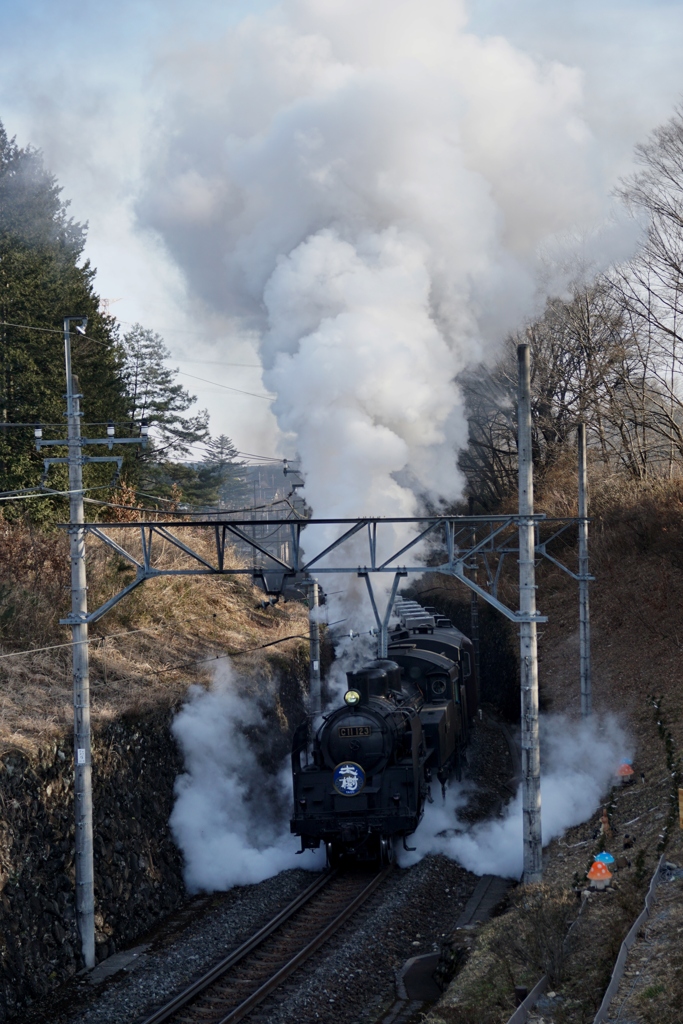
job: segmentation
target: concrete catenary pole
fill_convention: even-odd
[[[579,423],[578,430],[578,502],[579,524],[578,528],[579,554],[579,620],[581,712],[583,716],[589,716],[592,711],[592,694],[590,632],[589,582],[590,581],[588,555],[588,494],[586,448],[586,429],[584,423]]]
[[[476,592],[472,590],[470,601],[470,631],[473,648],[475,674],[477,689],[477,697],[480,698],[481,681],[480,664],[479,616],[478,598]],[[477,563],[475,558],[472,565],[472,581],[477,584]],[[474,516],[474,496],[469,496],[469,515]],[[473,524],[471,532],[471,541],[474,548],[476,542],[476,529]]]
[[[526,343],[518,346],[518,369],[519,373],[518,406],[519,510],[520,663],[521,699],[521,727],[523,808],[524,884],[532,884],[542,881],[540,761],[538,710],[538,680],[535,581],[535,542],[532,447],[531,430],[530,379],[530,350]]]
[[[320,635],[318,618],[319,598],[319,586],[317,580],[311,580],[309,586],[309,631],[310,653],[310,710],[312,715],[319,715],[321,711],[321,683],[320,660]]]
[[[68,446],[68,460],[70,503],[71,610],[74,725],[75,872],[76,876],[76,913],[84,963],[87,968],[95,966],[93,834],[88,633],[83,490],[80,398],[77,379],[72,375],[71,354],[71,322],[76,321],[85,326],[85,318],[67,317],[64,321],[64,336],[67,394]]]

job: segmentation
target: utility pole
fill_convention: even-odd
[[[74,727],[74,777],[76,912],[84,962],[87,969],[95,966],[93,831],[92,802],[90,704],[89,665],[84,518],[80,397],[77,381],[73,376],[71,357],[71,323],[75,318],[67,317],[64,321],[64,342],[65,350],[70,521],[69,529],[71,568],[71,609]],[[80,328],[84,331],[88,318],[76,318]]]
[[[531,424],[530,381],[530,352],[528,344],[520,344],[517,349],[519,379],[518,396],[519,522],[520,659],[521,705],[521,739],[523,802],[524,884],[532,884],[542,881],[542,853],[539,730],[538,715],[538,679],[535,580],[535,539]]]
[[[83,447],[88,444],[105,445],[111,450],[114,444],[147,444],[148,432],[146,421],[142,421],[140,438],[115,438],[115,423],[107,426],[107,438],[98,439],[82,438],[79,384],[72,371],[71,346],[71,324],[84,336],[88,318],[84,316],[68,316],[63,321],[66,383],[67,423],[67,439],[44,439],[41,425],[35,428],[36,448],[67,446],[69,456],[44,459],[44,480],[51,464],[66,463],[68,468],[70,515],[69,528],[71,571],[71,614],[59,624],[71,625],[74,726],[74,775],[76,916],[85,968],[95,967],[93,828],[88,624],[83,487],[83,464],[115,462],[120,472],[123,460],[121,456],[87,457],[83,455]]]
[[[311,579],[309,586],[309,626],[310,648],[310,711],[312,715],[319,715],[321,711],[321,684],[320,661],[320,634],[318,618],[319,598],[319,586],[317,580]]]
[[[589,574],[588,555],[588,493],[586,447],[586,428],[584,422],[578,425],[578,506],[579,522],[578,526],[579,558],[579,619],[581,712],[584,717],[592,714],[592,693],[590,631],[589,583],[592,578]]]
[[[470,631],[473,648],[475,677],[477,689],[477,698],[480,698],[481,683],[480,670],[479,612],[478,605],[478,598],[474,589],[471,593],[470,606]],[[476,557],[472,563],[472,580],[477,585],[477,562]],[[469,496],[469,515],[474,516],[474,496]],[[476,528],[473,524],[471,532],[471,539],[472,547],[476,546]]]

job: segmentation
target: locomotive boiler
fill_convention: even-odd
[[[342,704],[323,715],[322,723],[314,734],[308,719],[295,731],[292,753],[294,804],[291,831],[301,838],[301,851],[325,845],[329,862],[334,865],[342,858],[392,860],[396,839],[404,840],[417,829],[433,784],[439,782],[443,790],[452,775],[459,776],[464,751],[478,703],[478,688],[471,642],[445,618],[412,602],[400,601],[396,604],[401,624],[390,633],[387,659],[373,661],[356,671],[347,673],[347,688]]]

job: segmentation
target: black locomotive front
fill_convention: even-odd
[[[357,859],[381,857],[389,860],[394,837],[412,833],[418,825],[422,812],[426,787],[424,776],[425,747],[419,713],[423,698],[416,688],[401,686],[401,669],[392,661],[374,661],[357,673],[347,673],[348,687],[344,704],[326,717],[314,737],[309,736],[307,721],[295,734],[292,758],[295,806],[290,830],[301,837],[302,849],[319,847],[321,842],[326,844],[329,859],[334,862],[341,853],[348,853]]]
[[[342,706],[325,716],[315,736],[310,735],[307,721],[295,733],[292,758],[295,807],[290,830],[301,838],[302,850],[325,843],[331,862],[346,852],[357,859],[391,856],[394,838],[409,836],[419,825],[431,782],[438,780],[443,790],[452,775],[459,777],[463,756],[478,705],[478,685],[470,641],[447,620],[412,602],[396,602],[401,626],[390,634],[389,660],[374,661],[357,672],[347,674],[348,689]]]

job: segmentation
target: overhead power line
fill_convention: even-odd
[[[22,324],[12,323],[4,321],[0,321],[0,326],[4,326],[46,333],[50,333],[63,335],[63,330],[55,328],[44,328],[26,324]],[[111,347],[106,343],[87,335],[78,333],[77,337],[90,341],[105,348]]]
[[[186,372],[178,370],[178,373],[196,380],[231,391],[265,400],[271,402],[275,401],[276,396],[271,396],[254,393],[231,387],[221,384],[216,381],[211,381]]]
[[[152,631],[145,628],[141,628],[100,637],[89,638],[84,640],[66,642],[43,647],[7,653],[0,655],[0,659],[5,659],[35,654],[62,648],[78,646],[84,644],[100,643],[109,639],[143,632],[147,633]]]
[[[192,666],[230,658],[256,652],[289,640],[298,639],[308,640],[308,636],[303,634],[287,636],[256,647],[238,651],[233,651],[222,655],[208,656],[208,657],[170,665],[162,669],[156,670],[151,674],[161,674],[169,671],[173,671],[185,667]]]
[[[104,484],[81,489],[77,491],[73,490],[68,490],[60,491],[51,489],[37,488],[29,488],[22,491],[12,492],[6,492],[0,496],[0,501],[11,501],[35,498],[58,497],[68,497],[73,494],[82,493],[97,490],[106,489],[110,489],[111,484]],[[84,498],[85,501],[92,501],[93,499]]]
[[[183,516],[194,515],[227,515],[260,510],[274,507],[280,504],[290,504],[287,498],[278,499],[262,505],[236,509],[223,509],[216,507],[191,506],[197,510],[193,512],[191,508],[183,510],[171,510],[119,504],[98,499],[84,498],[86,503],[112,508],[121,509],[131,512],[144,512],[158,515],[161,511],[165,515]]]
[[[223,389],[257,398],[271,402],[275,401],[275,397],[254,393],[222,384],[216,381],[211,381],[180,370],[175,371],[183,375]],[[0,321],[0,326],[4,326],[36,331],[45,333],[62,334],[61,330],[55,329],[36,327],[32,325],[24,324],[18,324],[4,321]],[[81,334],[77,336],[91,342],[105,348],[109,348],[110,345],[93,338],[89,335]]]

